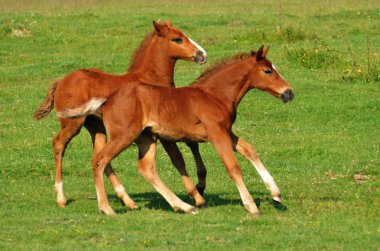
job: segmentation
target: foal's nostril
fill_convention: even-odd
[[[286,90],[281,94],[281,98],[284,103],[288,102],[289,101],[293,100],[294,96],[294,93],[292,89],[288,89]]]
[[[196,62],[200,64],[204,64],[206,62],[207,58],[207,54],[206,54],[202,51],[198,50],[200,51],[197,51],[195,56],[194,58],[195,62]]]

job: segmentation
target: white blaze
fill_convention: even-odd
[[[285,79],[276,68],[272,63],[272,68],[276,71],[281,78],[287,82]]]
[[[197,48],[201,51],[202,51],[204,56],[207,57],[207,54],[205,50],[199,45],[194,41],[188,37],[187,37],[194,46],[195,44],[196,48]]]

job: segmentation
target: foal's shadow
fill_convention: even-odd
[[[255,203],[259,209],[262,202],[264,203],[268,203],[272,205],[273,207],[279,211],[284,212],[286,212],[288,209],[285,205],[279,202],[272,200],[274,199],[262,198],[256,198],[255,200],[254,198]]]
[[[155,210],[163,210],[172,212],[173,210],[167,202],[159,193],[155,192],[148,192],[146,193],[142,193],[130,194],[134,201],[138,204],[139,207],[138,211],[142,207]],[[208,194],[208,193],[204,195],[207,204],[206,208],[209,207],[215,207],[229,205],[242,205],[241,199],[231,199],[235,194],[226,193],[220,194]],[[255,198],[254,200],[258,208],[260,208],[261,203],[270,203],[273,207],[279,211],[284,212],[289,209],[284,205],[271,199],[263,198],[268,194],[257,194],[262,198]],[[195,201],[185,194],[181,194],[177,196],[183,201],[193,206]],[[131,210],[124,207],[114,210],[120,214],[126,213]],[[108,195],[109,201],[119,201],[122,203],[116,195]]]
[[[70,199],[68,199],[66,203],[66,207],[67,206],[75,202],[77,200],[73,198]]]

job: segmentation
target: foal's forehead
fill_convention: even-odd
[[[272,69],[273,67],[274,69],[274,67],[270,60],[266,58],[263,59],[258,61],[261,66]]]
[[[170,27],[169,30],[170,33],[181,36],[184,36],[184,33],[180,30],[176,28],[172,27]]]

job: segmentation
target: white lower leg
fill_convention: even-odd
[[[264,166],[260,160],[256,160],[256,161],[250,159],[251,162],[259,174],[264,183],[267,188],[271,193],[273,199],[279,202],[281,201],[281,194],[279,189],[272,176],[271,175]]]
[[[137,208],[137,205],[135,203],[129,196],[126,192],[125,188],[120,184],[115,187],[114,188],[117,195],[124,203],[128,208],[133,209]]]
[[[196,208],[184,202],[179,198],[157,177],[153,178],[155,179],[147,179],[158,192],[162,195],[175,211],[179,210],[190,214],[197,214],[197,212]]]
[[[63,184],[62,182],[58,182],[56,183],[55,184],[56,200],[58,206],[63,207],[65,207],[67,202],[64,192],[63,188]]]
[[[237,178],[235,181],[235,183],[237,187],[244,206],[249,213],[253,216],[258,216],[259,214],[259,210],[253,200],[242,179],[241,178]]]
[[[96,190],[98,202],[98,207],[100,212],[105,214],[108,215],[115,215],[115,213],[113,209],[109,206],[108,201],[104,202],[99,191],[97,187],[96,186]]]

